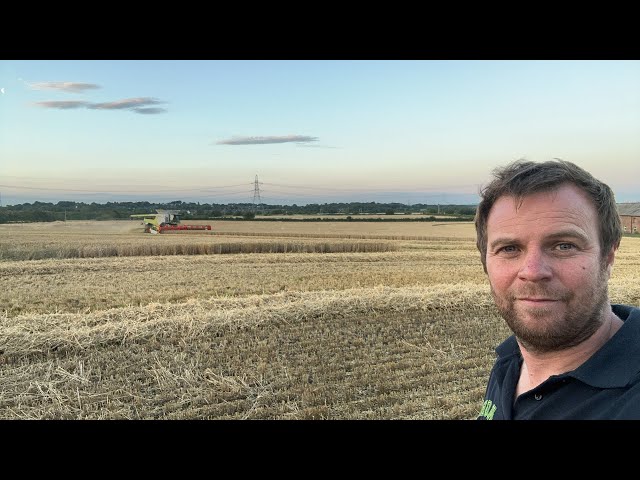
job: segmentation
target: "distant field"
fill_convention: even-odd
[[[495,311],[476,247],[472,223],[275,222],[209,221],[213,231],[145,235],[138,221],[74,222],[0,225],[0,418],[291,419],[472,419],[478,413],[495,346],[510,333]],[[609,287],[614,301],[640,305],[640,238],[624,237]],[[228,255],[206,250],[226,244]]]
[[[423,214],[400,214],[388,215],[384,213],[379,213],[377,214],[329,214],[307,215],[270,215],[264,218],[268,218],[297,219],[324,218],[329,220],[334,219],[338,219],[342,220],[350,217],[354,220],[378,218],[385,219],[409,219],[413,220],[423,218],[435,217],[436,219],[455,218],[453,215]]]
[[[209,220],[184,222],[194,224],[208,224],[212,226],[212,231],[187,232],[188,235],[204,236],[219,233],[234,233],[247,234],[264,233],[272,235],[289,234],[301,235],[310,234],[329,234],[369,236],[396,236],[474,238],[475,233],[471,222],[355,222],[302,222]],[[12,224],[0,224],[0,234],[14,234],[18,233],[44,235],[55,233],[60,234],[84,235],[97,234],[143,234],[141,221],[135,220],[121,220],[119,221],[82,221]],[[166,233],[167,237],[177,233]],[[176,235],[184,235],[184,231]]]

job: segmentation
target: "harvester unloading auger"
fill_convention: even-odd
[[[180,215],[180,210],[167,210],[157,209],[155,214],[133,214],[129,216],[132,218],[141,218],[145,227],[145,232],[155,234],[167,231],[200,230],[211,230],[211,225],[186,225],[180,224],[179,213]]]

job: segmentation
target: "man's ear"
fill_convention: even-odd
[[[604,262],[606,266],[607,273],[607,277],[610,278],[615,259],[615,255],[619,246],[619,244],[615,245],[614,245],[606,256],[604,260]]]

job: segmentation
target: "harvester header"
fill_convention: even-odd
[[[211,230],[211,225],[160,225],[158,228],[158,232],[161,233],[164,231],[181,230]]]

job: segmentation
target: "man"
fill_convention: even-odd
[[[494,171],[494,178],[483,190],[475,221],[478,247],[496,307],[514,334],[496,348],[497,359],[491,371],[479,419],[640,419],[640,309],[629,306],[610,304],[608,283],[621,237],[621,228],[613,193],[609,187],[581,168],[567,161],[557,160],[540,163],[520,160]]]

